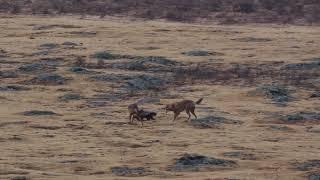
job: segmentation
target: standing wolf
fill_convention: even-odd
[[[199,100],[195,102],[191,100],[184,100],[174,103],[166,105],[165,109],[167,114],[167,111],[173,111],[174,113],[174,117],[173,121],[175,121],[178,116],[182,111],[186,111],[189,117],[188,116],[188,121],[191,117],[191,115],[192,113],[197,120],[197,117],[195,113],[195,109],[196,105],[198,105],[202,102],[203,98],[200,98]]]

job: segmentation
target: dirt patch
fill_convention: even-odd
[[[81,26],[68,25],[64,24],[54,24],[50,25],[31,25],[34,26],[33,29],[34,30],[48,30],[56,28],[64,28],[68,29],[73,28],[81,28]]]
[[[209,116],[207,117],[202,118],[195,120],[191,120],[191,125],[195,127],[196,128],[204,129],[211,128],[219,128],[224,124],[242,124],[243,122],[235,120],[228,119],[223,117],[215,116]]]
[[[84,31],[71,31],[73,32],[69,32],[69,34],[74,35],[80,36],[83,37],[95,37],[97,34],[97,32],[92,32],[86,31],[88,32]]]
[[[320,133],[320,126],[310,126],[312,127],[307,127],[307,132],[316,133]]]
[[[31,125],[28,127],[38,129],[53,130],[57,130],[62,128],[64,127],[56,126],[51,126],[37,125]]]
[[[12,125],[24,125],[30,122],[26,121],[15,121],[13,122],[4,122],[0,123],[0,128],[3,127],[9,126]]]
[[[140,105],[145,104],[160,104],[160,100],[161,102],[160,98],[150,98],[146,97],[144,98],[143,98],[137,101],[136,103]]]
[[[256,160],[258,159],[254,154],[248,153],[237,151],[235,152],[229,152],[223,153],[223,156],[231,158],[237,158],[243,160]]]

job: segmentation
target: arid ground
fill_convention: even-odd
[[[55,17],[25,16],[1,16],[0,24],[0,179],[128,179],[291,179],[320,179],[320,27],[267,25],[226,25],[188,24],[159,21],[132,21],[128,19],[108,18],[101,19],[90,17],[82,18],[74,16]],[[176,122],[172,123],[173,115],[162,110],[165,104],[185,99],[196,100],[201,97],[205,99],[196,109],[198,120],[187,121],[187,115],[183,112]],[[127,105],[139,101],[139,107],[159,113],[154,121],[147,121],[142,128],[139,122],[128,124]]]

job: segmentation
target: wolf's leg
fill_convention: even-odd
[[[197,120],[197,117],[195,113],[195,108],[193,108],[190,110],[191,112],[195,117]]]
[[[188,118],[187,121],[189,121],[191,117],[191,115],[189,109],[186,109],[186,113],[188,114]]]
[[[179,114],[180,113],[174,113],[174,117],[173,121],[175,121]]]

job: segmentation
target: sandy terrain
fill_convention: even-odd
[[[183,67],[193,66],[197,63],[211,63],[218,66],[229,67],[233,64],[241,64],[258,65],[264,63],[280,62],[279,67],[288,64],[305,62],[309,59],[320,57],[320,27],[307,27],[268,25],[222,26],[218,25],[200,25],[151,21],[145,22],[116,19],[105,19],[69,17],[56,17],[52,18],[27,16],[9,17],[3,16],[0,20],[0,72],[9,72],[17,74],[10,77],[0,76],[0,179],[104,179],[307,179],[320,174],[320,161],[302,169],[300,166],[313,160],[320,160],[320,128],[314,115],[310,122],[294,123],[279,123],[276,115],[284,115],[305,111],[319,113],[320,98],[309,98],[311,94],[320,90],[315,87],[288,86],[293,92],[293,100],[282,106],[276,104],[269,98],[262,96],[249,96],[248,93],[260,85],[272,81],[263,79],[249,84],[236,83],[230,80],[223,83],[217,83],[209,79],[175,82],[170,71],[134,70],[111,67],[110,63],[118,63],[131,62],[130,58],[121,58],[113,60],[105,60],[106,67],[93,67],[99,61],[91,55],[97,52],[108,51],[114,54],[146,57],[151,56],[161,56],[186,65]],[[185,98],[195,100],[204,96],[203,104],[197,106],[197,113],[200,119],[209,116],[218,116],[237,121],[239,123],[220,123],[217,127],[205,128],[197,128],[190,122],[186,122],[187,115],[183,112],[176,122],[172,123],[173,113],[166,115],[163,109],[164,104]],[[100,81],[93,79],[94,76],[121,76],[133,77],[142,74],[159,77],[169,81],[169,86],[157,91],[151,90],[122,93],[123,86],[126,82],[121,79]],[[234,161],[236,166],[207,168],[205,164],[196,170],[173,170],[176,161],[186,153]],[[159,113],[155,121],[146,123],[142,128],[139,123],[134,125],[128,124],[127,105],[144,97],[160,98],[160,102],[146,103],[140,106]],[[36,83],[30,79],[46,73],[53,73],[65,77],[65,82],[53,85],[45,83]],[[90,65],[83,65],[90,73],[75,73],[69,70],[80,55]],[[219,53],[206,56],[188,56],[182,53],[193,50],[202,50]],[[141,172],[115,173],[114,167],[140,168]],[[38,69],[22,70],[23,65],[42,62],[47,65]],[[26,113],[34,110],[55,113],[51,115],[36,115]],[[64,100],[60,97],[72,93],[81,96],[72,100]],[[18,86],[23,89],[12,90],[8,85]],[[315,77],[313,83],[320,82],[319,77]],[[71,46],[64,42],[76,43]]]

